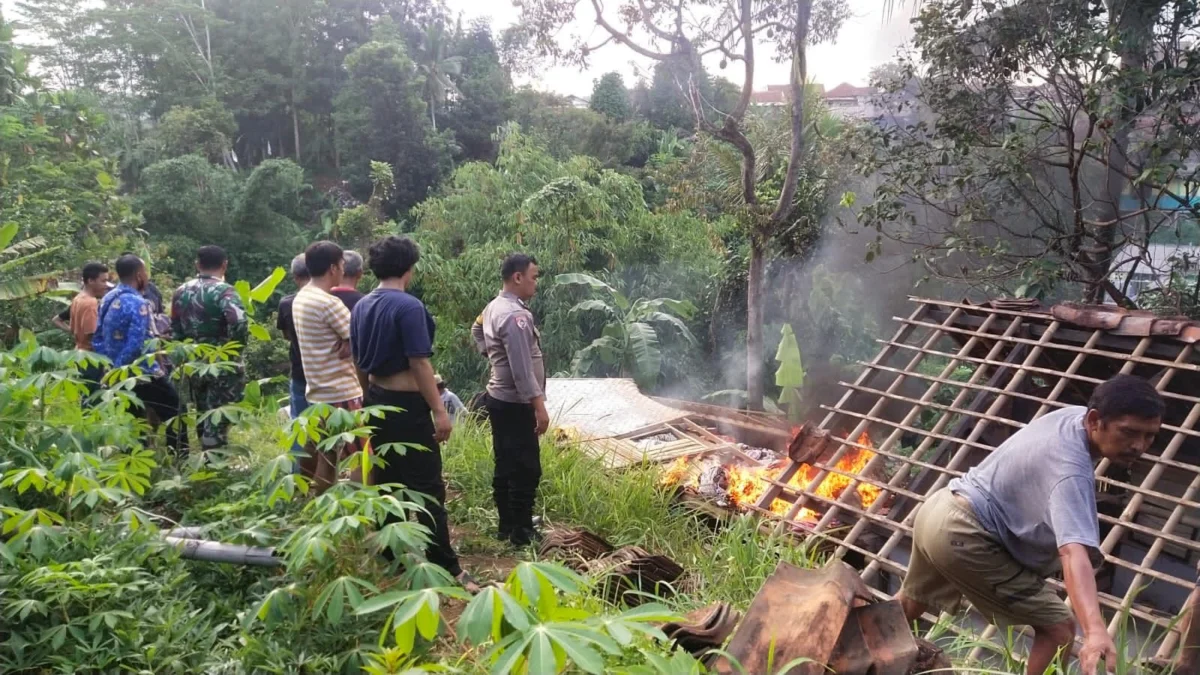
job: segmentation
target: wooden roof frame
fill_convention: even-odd
[[[1168,658],[1177,645],[1176,616],[1138,600],[1138,592],[1149,582],[1172,585],[1183,598],[1196,586],[1196,575],[1165,572],[1155,566],[1167,547],[1200,558],[1200,542],[1175,532],[1190,509],[1193,519],[1200,504],[1200,465],[1180,452],[1188,444],[1190,455],[1200,444],[1200,356],[1193,344],[1200,335],[1200,324],[1107,307],[1058,306],[1046,309],[1031,303],[1003,301],[982,305],[913,297],[916,307],[909,317],[897,317],[898,329],[853,382],[842,382],[847,391],[834,406],[821,406],[828,412],[820,426],[828,430],[853,428],[843,439],[831,439],[837,446],[832,458],[814,464],[820,473],[802,490],[788,484],[801,467],[794,459],[769,484],[755,510],[778,522],[779,529],[826,537],[836,544],[835,557],[853,553],[866,562],[860,573],[868,583],[879,581],[880,572],[904,573],[907,566],[890,557],[897,547],[908,546],[916,506],[995,448],[984,434],[1025,425],[1005,412],[1015,403],[1033,409],[1031,420],[1065,405],[1077,404],[1098,383],[1119,372],[1148,376],[1168,402],[1168,414],[1157,443],[1141,464],[1148,469],[1139,481],[1123,476],[1105,459],[1096,468],[1098,490],[1125,491],[1127,500],[1117,516],[1100,514],[1101,525],[1109,530],[1100,547],[1107,561],[1133,577],[1121,596],[1101,594],[1101,604],[1114,635],[1124,612],[1161,630],[1157,657]],[[871,436],[876,454],[860,475],[844,474],[834,467],[865,431]],[[852,483],[835,501],[812,491],[831,472],[850,477]],[[1128,561],[1113,552],[1136,536],[1151,542],[1142,558]],[[862,482],[880,487],[885,494],[866,508],[854,502],[855,487]],[[1135,522],[1148,503],[1169,514],[1158,529]],[[795,520],[803,507],[824,509],[817,524]],[[867,413],[846,405],[854,395],[875,398]],[[941,412],[928,429],[918,425],[922,411]],[[769,510],[777,498],[793,503],[782,517]],[[901,453],[901,437],[920,439],[914,451]],[[974,368],[967,380],[952,377],[961,366]],[[885,408],[908,409],[901,417],[883,415]],[[905,385],[925,390],[919,397],[902,393]],[[944,403],[947,390],[954,392],[953,402]],[[996,634],[993,625],[982,634],[986,638]],[[1160,485],[1184,486],[1172,492]],[[887,386],[873,382],[892,377]],[[943,403],[934,400],[943,391]]]

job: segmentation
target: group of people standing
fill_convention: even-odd
[[[314,243],[292,261],[291,274],[299,290],[281,301],[277,326],[291,343],[291,409],[293,416],[317,403],[354,411],[366,406],[385,406],[388,410],[374,420],[369,446],[382,454],[381,463],[368,478],[372,484],[399,483],[430,498],[418,519],[432,534],[426,558],[446,569],[469,588],[474,583],[462,569],[452,543],[444,504],[446,495],[440,447],[451,435],[455,419],[462,411],[461,401],[445,387],[432,364],[436,323],[422,302],[408,292],[420,254],[417,244],[408,237],[389,236],[369,246],[366,263],[379,285],[365,297],[355,289],[363,268],[362,256],[327,240]],[[491,420],[496,459],[494,493],[500,521],[497,535],[517,545],[527,545],[536,538],[532,511],[540,473],[539,436],[549,424],[544,402],[545,374],[539,336],[526,303],[536,294],[538,272],[535,258],[516,253],[505,260],[501,269],[503,291],[484,311],[473,330],[478,346],[493,364],[485,403]],[[323,491],[336,479],[338,458],[366,448],[351,447],[328,453],[307,448],[299,468]]]
[[[291,262],[291,276],[299,290],[280,301],[277,326],[290,343],[290,412],[294,419],[317,403],[352,411],[368,406],[387,406],[387,412],[372,421],[372,434],[362,445],[327,451],[295,445],[296,469],[310,477],[318,494],[338,480],[338,461],[359,450],[381,455],[370,476],[351,475],[351,479],[374,484],[401,484],[428,497],[418,519],[432,534],[426,555],[470,589],[476,584],[462,568],[450,539],[440,445],[450,437],[455,422],[465,410],[459,398],[447,389],[432,364],[436,323],[422,302],[408,292],[421,252],[409,237],[388,236],[370,245],[365,258],[328,240],[312,244]],[[180,415],[180,398],[165,363],[150,346],[156,337],[218,345],[245,341],[249,330],[245,309],[234,288],[224,281],[229,258],[219,246],[204,246],[196,253],[197,276],[180,286],[171,300],[169,321],[153,302],[148,266],[137,255],[125,254],[116,261],[117,286],[110,285],[108,266],[93,262],[83,267],[83,290],[56,323],[74,335],[77,349],[89,349],[108,358],[114,367],[138,365],[145,376],[134,389],[150,421],[167,421]],[[495,456],[493,494],[499,518],[498,537],[520,547],[538,539],[532,511],[541,474],[539,437],[550,424],[545,404],[545,372],[538,331],[527,303],[537,292],[538,264],[532,256],[515,253],[504,260],[500,270],[502,289],[472,326],[473,340],[492,365],[484,403],[491,424]],[[245,383],[244,366],[236,361],[216,375],[188,378],[193,401],[201,414],[241,399]],[[207,450],[227,443],[228,422],[201,417],[200,440]],[[167,425],[167,446],[186,453],[186,444],[176,425]],[[357,290],[366,265],[378,280],[378,287],[366,295]],[[98,386],[102,372],[88,372],[84,378]]]
[[[119,257],[114,265],[118,283],[111,284],[109,266],[93,261],[82,268],[82,289],[63,313],[55,317],[55,324],[72,334],[76,348],[106,356],[113,367],[137,366],[145,376],[132,390],[141,401],[143,413],[154,425],[172,420],[181,413],[180,395],[170,377],[170,364],[150,347],[156,339],[186,340],[220,346],[232,341],[244,343],[249,328],[244,306],[233,287],[223,281],[229,258],[217,245],[199,248],[196,260],[197,276],[180,287],[172,298],[169,318],[164,310],[162,297],[149,278],[149,268],[142,259],[130,252]],[[226,444],[229,421],[202,414],[240,399],[244,388],[244,367],[235,360],[217,375],[191,379],[191,394],[202,417],[199,431],[201,443],[207,450]],[[180,455],[187,452],[187,444],[178,424],[167,424],[166,444]],[[104,373],[100,366],[90,366],[82,373],[90,393],[98,389]]]

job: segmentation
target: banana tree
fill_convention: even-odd
[[[13,221],[0,226],[0,301],[16,300],[36,296],[53,289],[53,275],[25,276],[13,273],[18,269],[37,258],[58,251],[61,246],[49,247],[45,239],[39,236],[30,237],[14,243],[13,241],[19,231],[19,225]]]
[[[569,310],[573,314],[593,313],[603,316],[607,321],[598,338],[575,354],[572,364],[572,372],[578,376],[588,374],[598,363],[608,372],[615,372],[621,377],[633,377],[640,387],[649,387],[655,383],[661,371],[662,361],[660,330],[673,330],[693,346],[698,342],[682,320],[691,318],[697,309],[690,302],[664,298],[631,300],[612,286],[590,275],[579,273],[557,275],[556,284],[560,286],[580,286],[605,295],[605,299],[593,298],[581,301]]]
[[[276,267],[271,274],[256,286],[252,288],[246,280],[238,280],[234,287],[244,306],[247,316],[250,335],[256,339],[264,341],[270,341],[271,337],[267,329],[254,318],[254,312],[257,305],[267,302],[280,284],[286,277],[286,271],[281,267]]]

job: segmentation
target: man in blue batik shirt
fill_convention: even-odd
[[[180,414],[180,401],[176,390],[153,355],[147,356],[147,343],[152,337],[153,307],[142,295],[149,281],[148,269],[142,260],[133,254],[125,254],[118,259],[115,266],[121,284],[105,295],[100,304],[97,327],[93,340],[94,351],[110,359],[114,367],[122,367],[136,364],[149,379],[138,382],[133,391],[143,403],[142,413],[153,412],[157,423],[169,421]],[[167,445],[178,453],[183,452],[182,437],[174,425],[168,425],[166,433]]]

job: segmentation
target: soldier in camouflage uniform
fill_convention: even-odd
[[[223,280],[228,264],[227,255],[221,247],[209,245],[198,249],[196,263],[197,277],[183,284],[174,294],[171,305],[171,320],[173,337],[177,340],[189,339],[195,342],[221,346],[233,341],[245,345],[248,334],[248,323],[245,309],[234,288]],[[244,366],[239,362],[235,371],[215,376],[192,379],[192,397],[200,414],[240,400],[245,386]],[[217,423],[206,421],[200,425],[201,442],[206,450],[227,444],[228,420]]]

